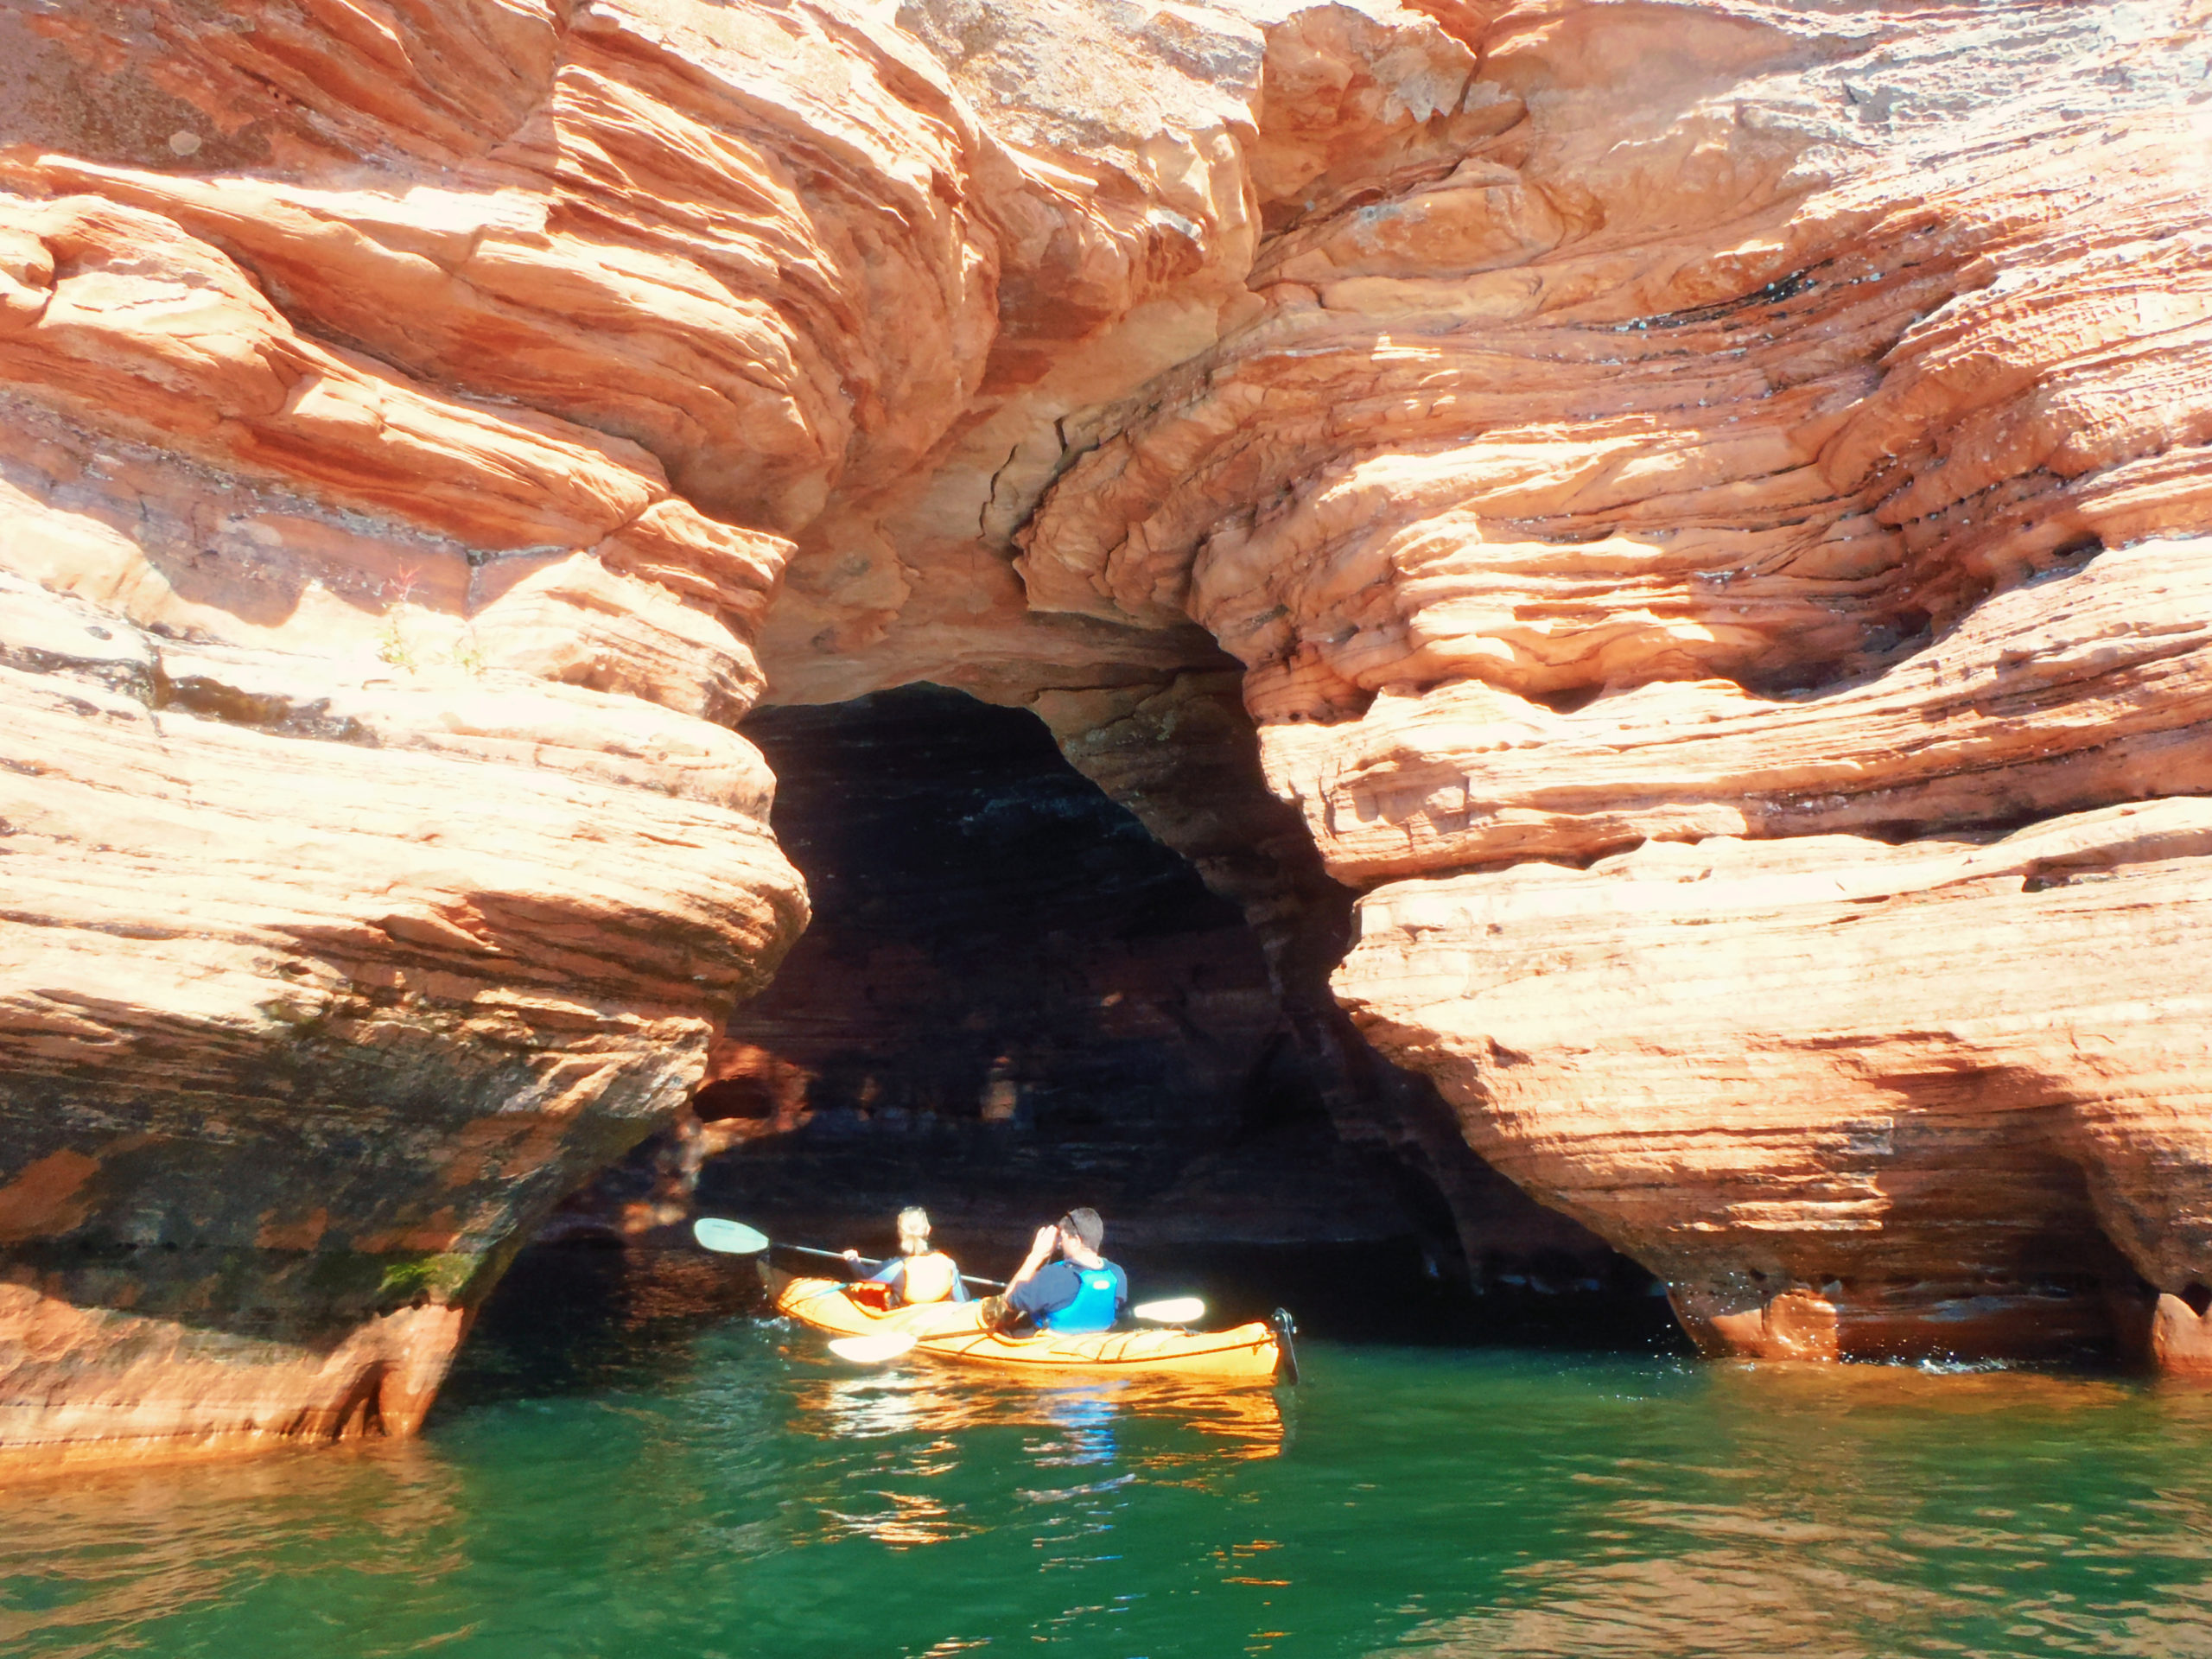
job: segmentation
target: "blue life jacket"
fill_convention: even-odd
[[[1073,1301],[1044,1316],[1039,1323],[1047,1331],[1065,1334],[1090,1333],[1110,1330],[1117,1320],[1118,1301],[1117,1274],[1109,1265],[1100,1268],[1077,1268],[1081,1287]]]

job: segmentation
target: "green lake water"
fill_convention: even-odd
[[[861,1373],[830,1361],[817,1334],[743,1315],[618,1330],[582,1368],[540,1376],[479,1357],[417,1442],[55,1479],[0,1494],[0,1650],[10,1654],[531,1659],[607,1656],[855,1659],[925,1656],[1576,1656],[2212,1655],[2212,1402],[2198,1393],[2092,1376],[1863,1367],[1827,1371],[1515,1349],[1306,1344],[1306,1382],[1296,1390],[1192,1389],[1123,1381],[1037,1388],[923,1363]]]

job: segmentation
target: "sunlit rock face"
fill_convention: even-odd
[[[346,8],[11,9],[0,219],[0,695],[5,697],[4,1083],[0,1083],[0,1440],[28,1454],[196,1448],[412,1428],[429,1403],[467,1317],[523,1229],[680,1104],[729,1005],[764,981],[806,915],[802,886],[766,833],[769,771],[729,727],[761,688],[753,639],[791,548],[779,529],[828,471],[796,442],[713,492],[692,479],[668,431],[694,429],[658,392],[714,400],[700,361],[625,381],[667,343],[617,329],[607,306],[666,312],[637,226],[548,232],[562,143],[544,93],[562,50],[556,18],[499,4],[436,8],[387,28]],[[715,343],[732,387],[772,344],[771,320]],[[509,279],[564,297],[549,312],[491,293]],[[508,274],[480,289],[456,272],[474,259]],[[568,399],[537,395],[532,373],[577,388]]]
[[[764,638],[794,698],[957,672],[1007,695],[1154,676],[1215,650],[1195,625],[1140,628],[1030,614],[1001,543],[1049,476],[1059,416],[1142,383],[1254,305],[1240,278],[1252,243],[1235,135],[1255,83],[1258,26],[1224,14],[1220,48],[1068,13],[1025,20],[1033,50],[1071,29],[1071,59],[1035,82],[1059,124],[996,135],[978,111],[967,15],[675,1],[461,0],[432,8],[156,0],[111,8],[15,7],[0,18],[0,477],[5,588],[7,1073],[0,1193],[10,1306],[0,1325],[1,1438],[13,1449],[187,1448],[412,1426],[504,1252],[566,1189],[677,1108],[730,1004],[763,982],[804,919],[802,885],[765,834],[770,776],[732,726],[760,693]]]
[[[1242,661],[1271,781],[1300,808],[1332,874],[1364,893],[1338,994],[1384,1052],[1436,1078],[1484,1155],[1662,1274],[1690,1330],[1709,1348],[1783,1356],[2022,1352],[2145,1337],[2169,1365],[2202,1366],[2208,1185],[2205,794],[2212,786],[2206,617],[2212,355],[2204,20],[2193,9],[1562,6],[1434,8],[1470,54],[1465,109],[1497,111],[1494,133],[1388,187],[1283,204],[1248,281],[1267,310],[1154,385],[1059,477],[1021,538],[1032,601],[1103,617],[1197,619]]]
[[[1363,894],[1335,994],[1386,1053],[1433,1078],[1484,1155],[1663,1274],[1703,1341],[1758,1353],[2013,1351],[2137,1324],[2170,1364],[2207,1363],[2202,951],[2208,336],[2205,22],[2192,4],[1919,6],[1245,0],[1166,8],[971,0],[875,5],[473,0],[368,10],[335,0],[137,0],[0,14],[0,463],[5,850],[4,1433],[13,1446],[192,1444],[411,1423],[505,1240],[681,1098],[731,1001],[760,984],[804,919],[800,884],[763,831],[770,782],[738,716],[930,679],[1043,714],[1069,754],[1250,912],[1273,977],[1325,1046],[1331,880]],[[1226,650],[1276,803],[1215,810],[1203,758],[1243,732],[1219,688]]]

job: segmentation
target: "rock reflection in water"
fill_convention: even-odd
[[[1592,1501],[1573,1516],[1567,1551],[1503,1568],[1501,1592],[1490,1607],[1424,1622],[1385,1651],[1430,1659],[1886,1659],[1894,1654],[1967,1651],[1951,1636],[1961,1628],[2001,1626],[2022,1652],[2078,1652],[2142,1659],[2212,1659],[2212,1509],[2202,1493],[2166,1485],[2141,1513],[2085,1513],[2042,1478],[2145,1399],[2142,1390],[2118,1379],[1989,1368],[1840,1367],[1784,1363],[1711,1366],[1699,1378],[1710,1433],[1666,1459],[1614,1458],[1568,1477]],[[2161,1567],[2203,1581],[2168,1586],[2159,1601],[2082,1591]],[[2200,1391],[2158,1400],[2170,1427],[2212,1427],[2212,1399]]]
[[[286,1541],[274,1571],[308,1581],[334,1569],[391,1577],[397,1586],[452,1569],[461,1560],[456,1532],[461,1483],[435,1453],[418,1442],[385,1440],[235,1461],[99,1470],[55,1475],[7,1491],[7,1530],[18,1544],[35,1544],[36,1569],[10,1580],[0,1607],[0,1653],[35,1649],[47,1659],[101,1659],[116,1651],[115,1631],[225,1599],[272,1576],[271,1538]]]

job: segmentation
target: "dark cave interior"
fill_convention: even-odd
[[[735,1014],[698,1108],[702,1117],[747,1123],[742,1153],[709,1161],[702,1203],[876,1235],[900,1202],[925,1203],[951,1236],[989,1233],[1087,1201],[1116,1220],[1120,1239],[1263,1243],[1370,1240],[1412,1231],[1385,1160],[1338,1142],[1314,1082],[1288,1036],[1260,951],[1236,907],[1209,893],[1185,863],[1064,760],[1043,726],[1026,713],[919,686],[828,708],[771,710],[747,725],[780,779],[774,828],[815,894],[816,919],[768,991]]]

